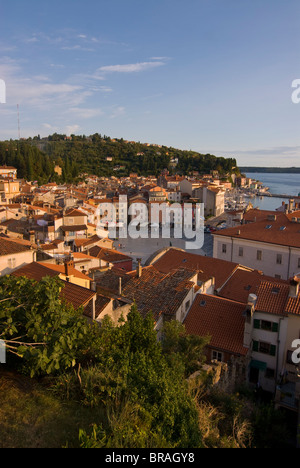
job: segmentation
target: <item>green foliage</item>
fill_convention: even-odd
[[[84,355],[88,350],[88,344],[89,328],[80,310],[76,311],[70,306],[61,301],[60,294],[63,284],[58,278],[45,278],[38,283],[26,278],[17,278],[12,276],[0,278],[0,338],[6,342],[8,353],[18,357],[17,363],[25,367],[31,376],[55,373],[75,366],[78,359],[82,359]]]
[[[18,170],[18,177],[31,181],[36,180],[41,183],[53,181],[70,183],[76,181],[80,173],[86,172],[100,176],[108,177],[114,175],[127,176],[132,172],[142,175],[158,175],[166,167],[172,174],[173,170],[170,164],[171,159],[178,158],[179,162],[175,171],[184,175],[194,171],[202,173],[208,173],[212,170],[218,170],[222,176],[236,171],[236,160],[232,158],[217,157],[209,154],[204,155],[193,151],[185,151],[167,147],[147,146],[138,142],[134,143],[126,143],[121,139],[112,141],[109,137],[96,134],[89,137],[83,136],[73,136],[67,140],[65,135],[55,134],[42,140],[38,137],[30,138],[25,141],[12,141],[0,142],[0,165],[14,165]],[[62,176],[58,176],[54,171],[55,163],[62,168]],[[124,169],[115,170],[117,166],[124,167]],[[112,161],[106,159],[112,157]]]
[[[127,401],[118,408],[108,412],[108,427],[104,429],[103,425],[94,425],[90,436],[83,430],[79,430],[79,438],[80,448],[112,448],[117,449],[140,448],[168,448],[172,447],[163,435],[159,429],[153,433],[152,425],[153,419],[152,415],[141,406]]]
[[[59,279],[47,278],[38,283],[25,278],[11,277],[0,278],[0,338],[6,341],[11,367],[21,368],[32,376],[48,376],[44,381],[47,387],[47,401],[56,401],[56,411],[59,418],[63,419],[60,408],[72,408],[72,415],[87,415],[88,419],[78,417],[79,443],[80,448],[198,448],[289,447],[290,436],[283,413],[274,411],[272,406],[257,405],[247,394],[228,394],[213,389],[201,373],[198,378],[186,379],[203,363],[203,348],[208,340],[187,335],[183,326],[176,322],[166,323],[162,343],[158,342],[151,313],[143,318],[134,306],[126,322],[122,321],[115,327],[109,318],[103,321],[102,327],[88,325],[80,310],[75,311],[60,300],[60,294],[63,284]],[[35,431],[39,430],[37,402],[27,399],[25,407],[17,405],[25,415],[18,415],[18,422],[28,418],[28,409],[33,404]],[[39,400],[40,409],[47,412],[46,431],[56,423],[49,418],[49,403],[45,409]],[[18,435],[21,439],[20,424],[15,422]],[[74,434],[74,422],[70,420],[65,427],[71,425]],[[9,412],[14,403],[9,403]]]
[[[79,376],[74,373],[70,381],[64,377],[60,379],[60,389],[64,396],[68,395],[81,401],[82,404],[96,407],[101,404],[105,405],[109,414],[114,414],[116,419],[120,424],[120,432],[112,434],[108,432],[106,441],[113,440],[122,442],[120,438],[123,433],[123,426],[128,424],[128,435],[134,426],[133,422],[136,417],[141,423],[142,427],[146,424],[145,434],[152,434],[152,441],[163,440],[169,445],[175,447],[197,447],[201,445],[201,439],[195,402],[188,392],[188,386],[185,376],[185,364],[178,366],[178,360],[172,360],[163,353],[162,346],[157,340],[153,318],[150,314],[144,319],[133,306],[126,322],[115,328],[109,320],[103,323],[98,341],[98,346],[101,351],[91,367],[82,369]],[[125,442],[142,447],[146,439],[146,435],[140,438],[131,438]],[[128,422],[124,415],[124,410],[128,411],[128,405],[133,408],[132,416]],[[117,426],[113,424],[110,429],[115,431]]]
[[[194,335],[190,335],[186,333],[185,326],[181,323],[177,321],[171,321],[164,324],[162,345],[164,354],[168,357],[168,359],[173,361],[177,360],[178,364],[183,366],[183,371],[186,377],[188,377],[199,369],[205,360],[204,351],[205,346],[209,343],[210,339],[209,337],[205,338]]]

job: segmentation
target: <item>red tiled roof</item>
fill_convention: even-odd
[[[111,299],[107,297],[101,295],[97,295],[97,297],[95,305],[95,319],[97,320],[99,316],[105,309],[109,304]],[[84,311],[84,315],[90,318],[93,318],[93,306],[92,301],[91,301]]]
[[[110,263],[115,263],[124,261],[128,261],[132,260],[132,258],[118,251],[112,249],[104,248],[97,246],[95,246],[89,250],[89,255],[96,258],[106,261]]]
[[[58,273],[59,274],[65,275],[65,266],[63,265],[59,265],[41,262],[38,263],[48,269]],[[74,276],[74,277],[88,281],[91,281],[91,278],[77,270],[73,267],[69,267],[68,269],[69,273],[69,276]]]
[[[2,256],[16,254],[24,252],[29,251],[32,249],[30,243],[22,240],[19,242],[16,238],[16,240],[1,237],[0,240],[0,256]]]
[[[244,331],[245,319],[242,314],[245,310],[245,304],[243,304],[214,296],[201,294],[197,296],[184,322],[187,333],[205,337],[210,336],[211,340],[208,346],[214,349],[219,350],[237,355],[241,355],[245,356],[249,350],[243,346],[244,338]]]
[[[106,242],[112,244],[113,244],[113,241],[109,239],[102,239],[96,235],[92,235],[94,236],[88,238],[82,239],[76,239],[74,242],[77,248],[78,247],[83,246],[87,246],[101,241],[102,242]]]
[[[81,217],[88,216],[85,213],[79,210],[75,209],[71,209],[71,211],[69,211],[63,216],[66,217]]]
[[[287,281],[274,279],[263,275],[262,272],[256,270],[252,271],[242,270],[244,269],[238,268],[234,273],[228,281],[218,293],[219,296],[232,300],[239,302],[247,303],[249,294],[253,294],[257,295],[260,284],[265,281],[269,281],[275,285],[279,283],[287,285],[288,283]]]
[[[36,281],[39,281],[44,277],[48,276],[53,277],[58,276],[58,272],[53,271],[55,270],[50,270],[42,265],[36,262],[35,262],[28,264],[18,269],[11,274],[14,276],[20,277],[24,276],[30,279],[32,279]]]
[[[256,311],[265,312],[272,314],[285,315],[286,306],[289,296],[290,289],[289,285],[281,282],[276,283],[275,281],[263,281],[260,285],[257,291],[257,296]]]
[[[294,213],[290,216],[280,212],[276,213],[276,220],[271,220],[266,216],[256,222],[251,222],[248,224],[222,230],[212,233],[214,236],[221,237],[230,237],[278,245],[300,248],[300,224],[291,221],[292,217],[300,217],[300,213]]]
[[[70,232],[87,231],[88,229],[89,228],[85,225],[74,225],[72,226],[61,226],[62,231],[65,232]]]
[[[128,299],[136,302],[139,311],[143,316],[152,311],[155,320],[157,321],[162,314],[171,317],[177,312],[188,294],[195,285],[190,279],[198,273],[182,269],[173,271],[167,274],[161,273],[152,266],[143,268],[141,277],[138,277],[136,270],[126,274],[121,270],[107,270],[97,282],[97,286],[105,293],[118,294],[119,282],[119,278],[122,278],[122,296]]]
[[[238,264],[222,260],[190,253],[173,248],[171,248],[152,265],[160,272],[167,273],[174,269],[182,268],[186,269],[201,270],[199,274],[199,279],[206,282],[209,278],[214,277],[216,282],[216,289],[220,288],[238,267]]]
[[[61,292],[61,298],[66,300],[66,302],[72,304],[75,309],[82,307],[86,307],[90,301],[95,295],[96,293],[86,288],[81,287],[77,285],[61,280],[64,287]],[[37,281],[41,281],[45,277],[56,277],[59,273],[55,271],[45,267],[39,263],[33,262],[13,272],[12,275],[18,277],[26,277],[33,280]]]

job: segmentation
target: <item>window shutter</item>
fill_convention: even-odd
[[[258,352],[259,348],[259,342],[255,341],[253,341],[253,351],[254,351]]]
[[[272,356],[276,356],[276,347],[275,345],[271,345],[270,350],[270,355]]]
[[[260,320],[255,319],[254,322],[254,328],[256,329],[260,329]]]
[[[273,323],[272,326],[272,332],[273,332],[277,333],[279,329],[278,323]]]

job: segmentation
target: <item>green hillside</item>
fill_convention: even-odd
[[[164,146],[153,145],[149,146],[138,142],[127,142],[122,139],[113,140],[109,137],[96,134],[88,137],[84,136],[73,136],[68,138],[64,135],[55,134],[46,138],[35,137],[20,141],[11,141],[0,142],[0,165],[14,165],[18,170],[18,177],[43,183],[47,181],[74,182],[81,172],[85,172],[99,176],[109,177],[113,175],[128,176],[132,171],[140,175],[157,175],[165,168],[169,169],[170,173],[188,174],[193,171],[197,171],[201,174],[208,173],[213,170],[217,170],[223,176],[237,171],[235,159],[219,157],[209,154],[202,154],[192,151],[186,151]],[[62,177],[58,178],[54,171],[55,164],[59,165],[63,171]],[[174,159],[179,161],[175,165],[171,163]]]

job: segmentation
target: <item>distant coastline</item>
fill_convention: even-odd
[[[239,167],[240,172],[243,173],[291,173],[300,174],[300,167],[281,168],[279,167]]]

